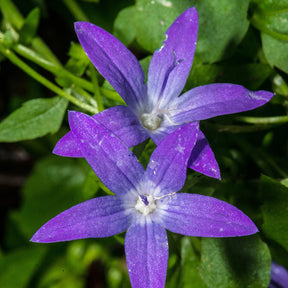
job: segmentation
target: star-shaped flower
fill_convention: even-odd
[[[30,241],[45,243],[87,238],[108,237],[127,230],[125,238],[125,249],[128,271],[133,288],[160,288],[165,286],[168,257],[168,241],[165,229],[188,236],[215,237],[228,237],[250,235],[258,231],[253,222],[244,214],[234,206],[214,198],[197,194],[175,193],[183,187],[186,177],[187,163],[198,136],[198,122],[189,123],[166,137],[156,148],[145,171],[134,155],[121,140],[92,118],[79,112],[69,112],[69,119],[71,132],[81,152],[100,179],[115,195],[96,198],[77,205],[63,212],[48,222],[36,232]]]
[[[227,84],[212,84],[198,87],[191,90],[178,97],[183,89],[190,71],[196,47],[198,24],[198,17],[197,10],[193,7],[188,9],[178,17],[168,30],[162,47],[153,54],[148,73],[148,80],[146,85],[143,70],[135,57],[122,43],[109,33],[91,23],[79,22],[75,23],[75,29],[80,42],[88,56],[97,69],[110,83],[124,100],[128,106],[115,106],[93,116],[99,122],[115,134],[130,147],[134,146],[151,137],[157,145],[169,134],[187,123],[199,121],[220,115],[240,112],[254,109],[263,105],[271,99],[273,93],[265,91],[252,92],[239,85]],[[220,173],[217,162],[204,134],[199,130],[196,143],[188,162],[188,167],[211,177],[220,178]],[[72,133],[68,133],[59,142],[54,151],[55,154],[72,157],[83,157],[80,149],[74,140]]]

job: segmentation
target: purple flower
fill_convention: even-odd
[[[133,54],[116,38],[102,29],[90,23],[80,22],[75,23],[75,29],[80,42],[90,59],[97,69],[110,83],[124,100],[128,106],[116,106],[93,116],[97,121],[109,129],[130,147],[134,146],[151,137],[157,145],[168,135],[184,124],[198,121],[220,115],[240,112],[250,110],[263,105],[271,99],[273,93],[265,91],[252,92],[239,85],[227,84],[212,84],[198,87],[191,90],[178,97],[183,89],[191,68],[196,46],[198,26],[198,17],[197,10],[193,7],[188,9],[175,20],[166,33],[166,39],[161,48],[154,52],[148,72],[148,81],[146,86],[144,73],[139,63]],[[220,179],[220,173],[217,162],[206,138],[203,133],[199,130],[196,143],[188,162],[188,167],[208,176]],[[73,134],[69,133],[63,137],[55,148],[54,153],[62,156],[75,157],[83,157],[81,151],[74,140]]]
[[[282,266],[273,261],[272,260],[271,271],[271,278],[269,286],[269,288],[288,288],[288,271]]]
[[[199,131],[198,122],[189,123],[166,137],[153,152],[146,170],[142,166],[134,155],[123,142],[93,118],[79,112],[69,112],[69,124],[75,141],[81,152],[100,179],[116,195],[96,198],[77,205],[63,212],[48,222],[36,232],[31,241],[45,243],[95,237],[108,237],[127,230],[125,238],[125,250],[129,275],[133,287],[157,288],[164,287],[166,275],[168,258],[168,243],[165,229],[188,236],[219,237],[228,237],[248,235],[258,232],[257,228],[249,218],[234,206],[214,198],[197,194],[175,193],[183,187],[186,177],[187,163],[198,136]]]

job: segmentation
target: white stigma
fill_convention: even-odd
[[[141,213],[145,216],[146,216],[151,213],[157,208],[155,200],[157,200],[151,195],[139,195],[135,206],[135,209]]]
[[[160,126],[164,119],[163,114],[159,113],[143,113],[141,116],[141,121],[143,126],[149,130],[155,130],[160,127]]]

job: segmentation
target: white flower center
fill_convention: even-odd
[[[139,195],[135,206],[135,209],[141,213],[145,216],[146,216],[151,213],[157,208],[155,198],[151,195]]]
[[[164,118],[163,114],[159,113],[143,113],[141,116],[141,121],[143,126],[149,130],[155,130],[160,127],[161,123],[162,123]]]

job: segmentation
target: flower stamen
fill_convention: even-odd
[[[135,208],[137,211],[141,213],[145,216],[146,216],[151,213],[157,208],[155,198],[151,195],[139,195],[136,203]]]
[[[164,117],[163,114],[159,113],[143,113],[141,116],[141,122],[143,126],[149,130],[154,130],[158,129],[163,121]]]

